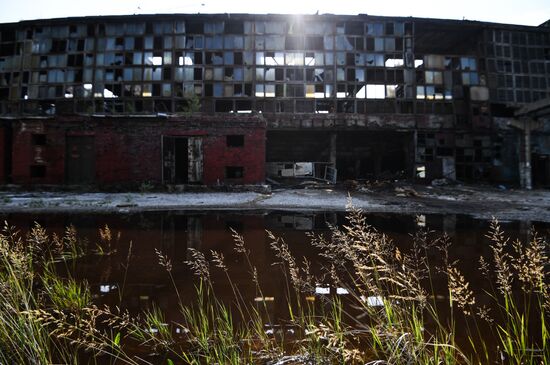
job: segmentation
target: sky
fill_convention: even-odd
[[[437,0],[420,1],[410,0],[316,0],[283,0],[261,1],[225,0],[67,0],[0,0],[0,23],[15,22],[23,20],[77,16],[170,13],[262,13],[335,14],[361,14],[392,16],[406,16],[451,19],[461,19],[537,26],[550,19],[550,0]]]

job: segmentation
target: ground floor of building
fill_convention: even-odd
[[[171,118],[151,117],[90,117],[0,120],[0,182],[22,185],[84,185],[137,187],[144,184],[165,185],[197,184],[206,185],[241,185],[309,178],[332,182],[352,180],[418,179],[427,181],[443,178],[468,182],[487,182],[497,184],[519,185],[528,163],[533,187],[550,187],[550,133],[543,131],[532,132],[527,141],[522,131],[511,128],[498,130],[474,130],[414,128],[391,129],[351,129],[322,128],[268,129],[262,117],[233,115],[229,117],[201,116]],[[525,143],[530,145],[526,153]]]
[[[4,182],[22,185],[94,185],[103,186],[153,184],[255,184],[264,182],[265,123],[258,120],[221,120],[213,117],[200,119],[124,118],[90,118],[74,120],[19,120],[10,122],[10,140],[0,138],[0,147],[11,162],[9,168],[4,164],[2,177]],[[0,131],[0,136],[7,134],[7,127]]]

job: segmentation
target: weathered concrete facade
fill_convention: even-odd
[[[547,117],[537,118],[542,127],[525,132],[519,125],[515,112],[523,106],[550,97],[550,28],[449,20],[373,16],[216,14],[212,15],[161,14],[155,15],[72,18],[30,21],[0,25],[0,116],[4,121],[0,136],[5,158],[0,180],[29,184],[134,183],[144,181],[171,183],[261,183],[265,176],[311,176],[337,180],[401,177],[430,179],[444,177],[462,180],[542,186],[550,186],[550,136]]]

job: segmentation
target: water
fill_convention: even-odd
[[[185,262],[191,259],[189,248],[199,250],[210,258],[212,250],[222,254],[233,280],[247,301],[260,300],[249,268],[241,254],[235,252],[232,229],[244,237],[247,249],[251,252],[252,264],[256,267],[270,317],[284,319],[288,317],[285,280],[276,262],[266,230],[273,232],[275,236],[284,238],[293,254],[301,262],[303,257],[310,261],[314,272],[323,264],[316,249],[310,245],[307,232],[328,236],[330,224],[339,226],[345,223],[345,213],[231,212],[183,212],[172,211],[132,214],[55,214],[41,215],[13,214],[0,217],[26,233],[37,221],[51,233],[62,234],[65,226],[74,225],[80,237],[86,237],[89,250],[94,250],[101,241],[98,228],[108,225],[112,232],[112,255],[87,255],[68,267],[60,267],[60,271],[69,270],[74,277],[88,281],[96,304],[118,305],[134,314],[156,306],[162,309],[168,322],[181,322],[176,291],[165,267],[159,265],[158,251],[170,260],[175,284],[185,305],[195,302],[196,277]],[[369,214],[366,219],[373,227],[389,235],[402,252],[407,252],[412,244],[412,235],[420,230],[430,230],[433,237],[447,234],[452,242],[449,251],[451,261],[459,260],[459,266],[474,290],[484,289],[478,268],[479,256],[490,257],[489,241],[486,237],[490,222],[459,215],[426,215],[416,216],[393,214]],[[531,225],[540,233],[549,234],[550,223],[524,222],[501,222],[502,229],[513,239],[528,240]],[[211,275],[218,299],[230,303],[234,296],[223,270],[211,266]],[[447,302],[446,280],[442,277],[433,281],[438,301]],[[345,290],[318,282],[318,294],[327,293],[345,295]],[[435,263],[442,262],[436,251],[429,260]],[[377,298],[370,298],[375,303]]]
[[[155,249],[168,256],[172,264],[174,276],[183,293],[193,292],[193,274],[184,262],[190,259],[188,247],[200,250],[209,256],[211,249],[224,255],[229,269],[243,289],[250,284],[250,290],[254,292],[248,269],[235,251],[231,228],[241,234],[252,254],[253,260],[266,284],[266,296],[273,297],[276,303],[283,291],[280,270],[272,265],[275,260],[265,230],[272,231],[276,236],[284,238],[296,258],[306,257],[314,265],[319,262],[316,251],[310,244],[306,232],[321,234],[329,233],[327,223],[341,225],[346,221],[343,213],[229,212],[176,212],[172,211],[134,214],[57,214],[39,215],[17,214],[0,217],[25,233],[37,221],[51,233],[62,234],[65,226],[74,225],[80,236],[87,239],[92,250],[100,240],[98,228],[108,225],[113,233],[113,246],[116,250],[115,254],[104,256],[90,255],[78,261],[73,275],[88,281],[95,296],[106,302],[112,297],[118,300],[122,288],[125,307],[136,311],[155,303],[168,310],[174,306],[175,295],[165,268],[159,265]],[[450,256],[452,260],[459,260],[466,276],[474,281],[479,275],[477,262],[480,256],[489,256],[490,250],[486,236],[490,222],[474,219],[468,216],[442,215],[415,216],[392,214],[371,214],[366,216],[369,224],[390,236],[401,250],[406,252],[412,241],[411,234],[421,229],[432,230],[435,237],[445,233],[451,238]],[[542,234],[550,229],[550,223],[516,222],[501,222],[502,228],[513,238],[527,239],[531,225]],[[224,278],[221,271],[212,269],[213,282],[223,282]],[[130,242],[132,250],[128,261]],[[120,231],[120,239],[115,238]]]

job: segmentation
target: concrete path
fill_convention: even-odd
[[[479,186],[450,186],[438,187],[415,185],[391,186],[370,190],[365,188],[355,189],[351,192],[327,188],[305,189],[287,189],[275,190],[270,195],[251,192],[196,192],[174,193],[155,192],[141,193],[85,193],[63,192],[0,192],[0,213],[46,213],[50,212],[67,213],[100,212],[124,213],[157,210],[264,210],[313,211],[344,211],[350,197],[355,206],[367,212],[386,212],[416,214],[467,214],[481,218],[489,218],[529,220],[550,222],[550,190],[500,190],[495,188]]]

